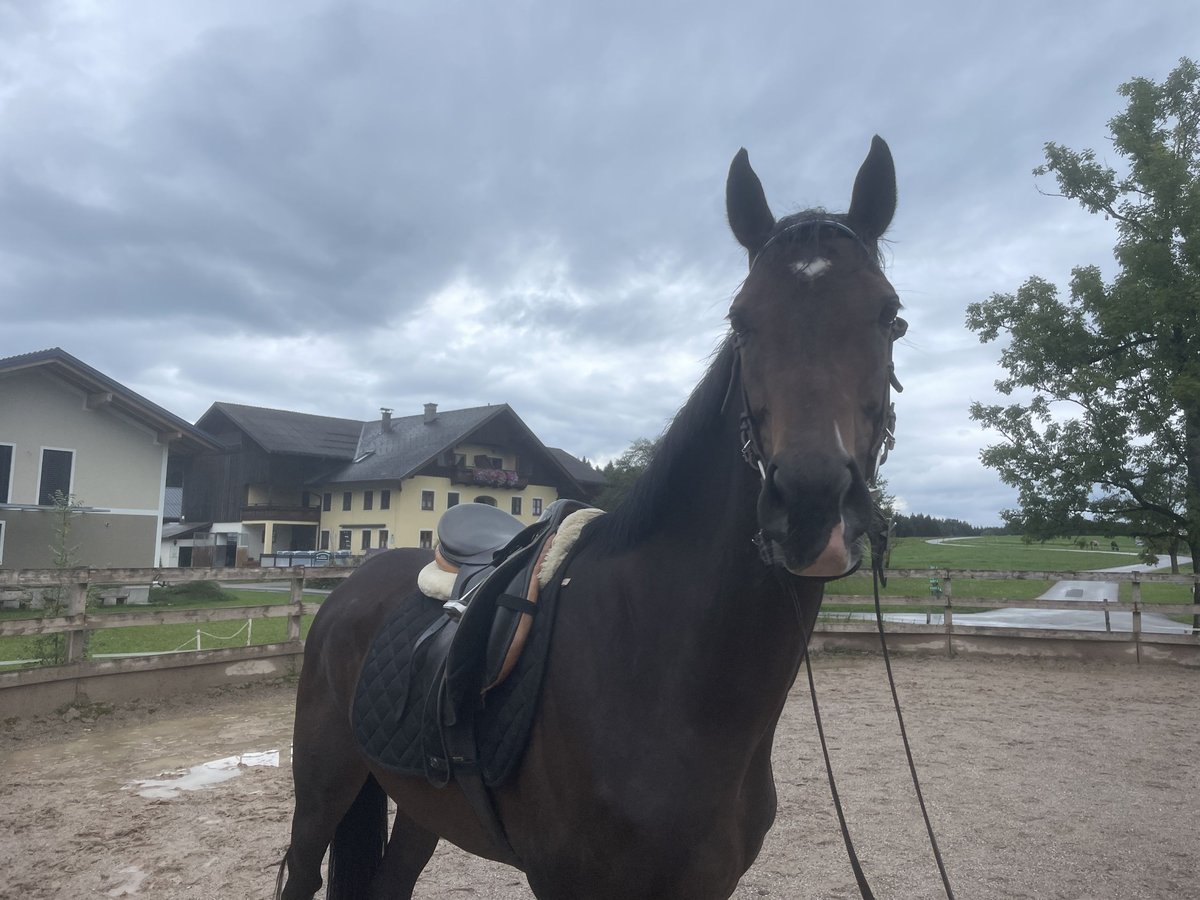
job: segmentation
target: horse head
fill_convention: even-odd
[[[876,136],[855,181],[849,212],[840,216],[812,210],[776,221],[744,148],[734,157],[727,183],[727,209],[732,232],[749,253],[750,271],[728,312],[736,350],[735,371],[744,402],[743,427],[747,456],[763,477],[756,511],[765,549],[773,560],[799,576],[836,577],[849,573],[860,563],[862,539],[872,519],[870,488],[884,442],[890,439],[891,347],[905,329],[896,292],[881,270],[877,242],[892,221],[896,203],[895,168],[886,143]]]

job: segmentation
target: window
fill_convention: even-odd
[[[373,491],[368,490],[363,493],[363,510],[373,510],[373,505],[374,495]]]
[[[38,497],[38,505],[54,506],[54,494],[59,491],[65,497],[70,495],[74,452],[70,450],[43,449]]]
[[[320,539],[319,550],[328,551],[330,547],[330,533],[327,529],[320,532]]]
[[[344,529],[339,530],[339,542],[338,549],[347,551],[351,549],[351,531]]]
[[[543,502],[541,498],[533,498],[531,502],[532,504],[532,515],[536,516],[540,516],[543,510],[542,505]]]
[[[301,494],[301,506],[305,508],[310,507],[311,503],[311,498],[309,492],[305,491]]]
[[[390,502],[391,490],[380,490],[380,509],[385,510],[390,509]]]
[[[361,546],[364,551],[371,548],[371,531],[368,529],[363,529],[361,533]]]
[[[496,507],[498,502],[492,496],[482,495],[475,498],[473,502],[485,505]]]
[[[511,498],[511,513],[515,516],[521,515],[522,511],[522,498],[515,496]]]
[[[382,549],[387,549],[389,544],[389,532],[386,530],[379,530],[379,537],[378,546]]]
[[[324,493],[322,499],[322,511],[330,511],[332,504],[332,493]]]
[[[432,531],[426,530],[420,531],[419,546],[423,549],[432,549],[433,534]]]
[[[460,496],[459,492],[448,492],[447,499],[447,508],[454,507],[460,503]]]
[[[433,510],[435,498],[434,491],[428,490],[423,490],[421,493],[421,510]]]
[[[7,444],[0,444],[0,503],[7,503],[11,501],[11,487],[12,465],[14,446]]]
[[[342,505],[342,511],[350,511],[352,507],[352,492],[346,491],[348,492],[343,492]]]

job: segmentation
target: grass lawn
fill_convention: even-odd
[[[1068,573],[1136,564],[1135,545],[1131,538],[1116,538],[1118,545],[1129,552],[1117,553],[1106,550],[1080,550],[1073,541],[1065,539],[1027,544],[1018,536],[991,536],[956,539],[948,543],[932,544],[921,538],[901,538],[892,549],[891,567],[897,569],[962,569],[988,571],[1043,571]],[[994,601],[1035,599],[1048,590],[1052,582],[1027,580],[991,581],[955,578],[951,587],[954,598],[973,598]],[[837,596],[871,596],[872,589],[869,573],[865,576],[856,576],[827,583],[824,611],[862,610],[861,606],[836,603]],[[1149,603],[1191,604],[1192,596],[1190,586],[1170,584],[1142,584],[1142,601]],[[887,587],[881,590],[881,596],[924,598],[930,597],[929,578],[890,578]],[[922,612],[931,607],[927,602],[898,607],[888,607],[888,611]],[[1119,587],[1119,599],[1124,603],[1132,599],[1132,586],[1123,582]],[[1085,536],[1086,541],[1095,540],[1107,549],[1113,538]],[[1181,566],[1181,573],[1192,574],[1193,566]]]
[[[134,626],[97,630],[92,633],[89,648],[90,655],[150,652],[166,652],[195,649],[198,629],[202,650],[247,646],[247,620],[224,621],[192,624]],[[149,606],[89,607],[89,615],[101,616],[140,610],[197,609],[276,605],[286,605],[290,598],[286,591],[228,590],[211,583],[188,583],[166,589],[153,589]],[[42,656],[38,643],[46,641],[47,637],[15,636],[0,638],[0,661],[34,659]],[[255,619],[250,626],[250,644],[258,645],[282,642],[286,636],[287,618]],[[0,619],[37,618],[39,610],[5,610],[0,613]],[[306,636],[313,616],[303,616],[301,623],[301,636]],[[305,593],[305,601],[318,603],[325,598],[323,594]],[[15,668],[0,665],[0,670]]]

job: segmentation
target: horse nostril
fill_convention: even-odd
[[[804,466],[782,468],[773,464],[768,469],[767,486],[777,500],[787,507],[793,508],[839,506],[852,484],[854,470],[852,461],[845,459],[827,459],[815,464],[811,462]]]

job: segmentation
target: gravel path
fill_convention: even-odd
[[[1151,898],[1200,896],[1200,864],[1196,836],[1200,795],[1200,694],[1195,670],[968,658],[951,660],[907,657],[895,661],[901,697],[926,796],[957,895],[964,898]],[[293,686],[261,686],[124,707],[93,718],[8,721],[0,731],[0,898],[268,898],[287,838],[291,791],[287,757]],[[880,899],[941,896],[906,770],[880,658],[829,654],[817,658],[817,685],[845,808],[865,868]],[[805,687],[798,686],[782,720],[775,755],[781,802],[780,816],[758,861],[743,879],[734,897],[857,898],[830,803]],[[442,846],[417,892],[423,898],[529,898],[521,874]],[[196,789],[180,789],[175,781],[186,774]],[[282,767],[272,766],[270,751],[280,751]]]

